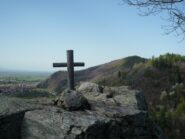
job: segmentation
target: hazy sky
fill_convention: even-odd
[[[165,25],[169,23],[165,21],[159,16],[154,16],[144,17],[138,16],[138,12],[135,8],[124,5],[120,5],[121,0],[0,0],[0,69],[34,70],[40,70],[49,71],[53,70],[52,65],[53,62],[66,62],[66,49],[74,49],[75,53],[75,61],[80,62],[82,61],[86,63],[86,67],[88,67],[104,63],[120,58],[133,55],[137,55],[148,58],[169,52],[185,54],[185,42],[179,42],[180,38],[176,38],[174,34],[166,36],[161,28],[161,25]]]

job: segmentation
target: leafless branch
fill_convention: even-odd
[[[175,32],[177,36],[181,36],[185,37],[185,0],[121,0],[125,3],[126,3],[131,6],[137,7],[139,10],[141,15],[147,16],[153,14],[158,14],[162,12],[166,12],[168,14],[168,18],[167,19],[169,22],[169,24],[166,29],[167,32],[165,33],[169,34]]]

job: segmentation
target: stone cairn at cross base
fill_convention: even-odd
[[[54,105],[64,108],[66,110],[71,111],[84,110],[88,110],[86,109],[90,110],[91,108],[91,107],[88,101],[83,95],[83,94],[74,90],[65,90],[60,94],[61,95],[54,100]]]

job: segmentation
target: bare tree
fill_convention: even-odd
[[[168,17],[165,19],[169,21],[169,25],[167,26],[165,26],[166,33],[168,34],[174,32],[179,36],[179,35],[184,37],[182,38],[185,38],[185,0],[122,0],[123,2],[128,4],[129,5],[134,6],[138,8],[141,14],[147,16],[153,14],[158,14],[163,12],[167,12],[164,14],[168,14]]]

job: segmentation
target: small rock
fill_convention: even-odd
[[[108,92],[106,96],[108,98],[113,98],[113,93],[112,92]]]
[[[86,82],[82,83],[78,89],[78,91],[83,92],[96,92],[103,93],[103,89],[105,89],[103,87],[97,84],[89,82]]]
[[[168,94],[167,93],[166,91],[162,91],[160,97],[161,102],[162,101],[166,99]]]
[[[68,110],[72,111],[73,110],[79,110],[90,109],[90,104],[89,104],[87,99],[79,92],[71,90],[66,90],[54,101],[54,105],[56,105],[65,109]]]

